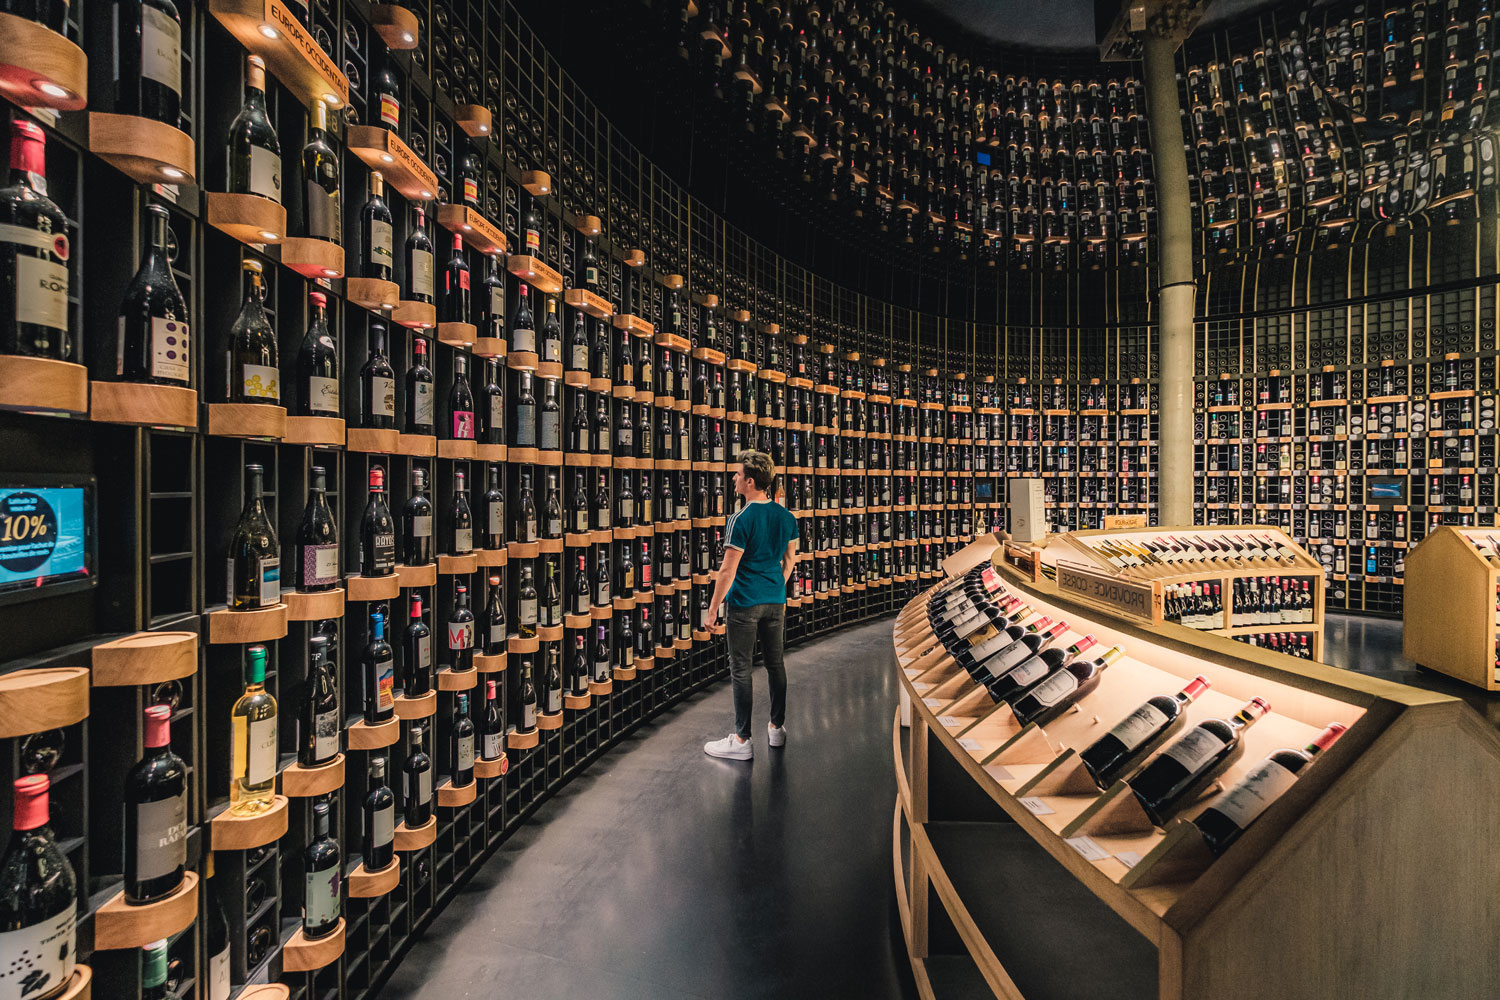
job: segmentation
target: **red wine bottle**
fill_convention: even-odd
[[[493,574],[488,577],[488,596],[484,616],[483,646],[485,655],[498,655],[506,651],[508,639],[508,628],[505,610],[504,592],[501,575]]]
[[[386,328],[384,322],[372,319],[369,329],[369,350],[367,359],[360,372],[360,427],[376,429],[395,429],[396,401],[396,385],[395,374],[386,352]]]
[[[1107,789],[1117,780],[1127,775],[1164,743],[1183,728],[1186,722],[1186,707],[1210,687],[1209,679],[1199,675],[1175,696],[1158,695],[1151,698],[1080,753],[1080,761],[1099,788]]]
[[[326,800],[317,800],[313,806],[315,836],[304,851],[304,892],[302,929],[305,937],[311,939],[326,937],[337,929],[341,916],[342,905],[341,884],[341,860],[339,846],[330,833],[330,803]]]
[[[76,963],[77,878],[49,825],[49,776],[41,774],[25,776],[14,781],[13,835],[0,864],[0,954],[5,956],[7,971],[24,991],[28,1000],[58,997],[68,986]]]
[[[384,198],[383,176],[378,170],[370,174],[370,195],[361,210],[360,227],[363,256],[359,263],[360,274],[366,278],[387,281],[391,281],[394,265],[394,238],[393,217]]]
[[[455,352],[453,359],[454,367],[448,402],[449,419],[448,426],[449,437],[454,440],[476,440],[475,403],[472,388],[469,380],[468,355],[462,352]]]
[[[330,638],[325,635],[314,635],[309,638],[309,661],[308,678],[298,721],[298,762],[303,767],[316,767],[331,763],[340,751],[342,720],[340,712],[336,671],[330,660]]]
[[[1017,722],[1023,726],[1032,723],[1044,726],[1062,714],[1065,710],[1098,687],[1104,670],[1123,655],[1123,648],[1116,645],[1094,659],[1074,658],[1010,701]]]
[[[1024,673],[1013,680],[1007,676],[1017,667],[1033,657],[1039,650],[1051,646],[1058,638],[1069,630],[1069,625],[1066,621],[1050,622],[1044,628],[1028,631],[1003,649],[983,661],[985,669],[994,680],[987,683],[994,697],[1003,697],[1027,685],[1021,682],[1028,674]],[[1039,679],[1038,675],[1030,677],[1032,681]]]
[[[505,522],[504,497],[500,482],[500,466],[493,464],[487,465],[488,487],[483,497],[484,505],[484,519],[481,523],[482,548],[489,550],[497,550],[505,546]]]
[[[475,617],[470,607],[467,588],[463,583],[455,583],[454,604],[447,623],[447,640],[450,668],[457,673],[473,669],[473,655],[475,644]]]
[[[499,760],[503,756],[504,734],[504,717],[498,696],[498,686],[495,680],[486,680],[484,720],[480,758],[489,761]]]
[[[455,708],[451,722],[449,755],[450,779],[452,787],[466,787],[474,782],[473,772],[476,746],[476,729],[469,715],[469,697],[467,692],[457,693]]]
[[[462,469],[455,469],[454,475],[455,479],[453,497],[448,520],[451,530],[449,538],[449,554],[456,556],[468,555],[473,549],[473,519],[468,497],[466,474]]]
[[[1316,739],[1301,750],[1289,749],[1276,750],[1246,774],[1241,781],[1192,820],[1215,857],[1221,855],[1270,805],[1290,788],[1305,767],[1337,741],[1347,729],[1341,723],[1330,723]]]
[[[1147,815],[1158,826],[1162,826],[1181,807],[1243,754],[1243,733],[1270,710],[1269,702],[1255,697],[1229,720],[1209,719],[1199,723],[1150,762],[1128,782]]]
[[[411,492],[402,508],[401,541],[401,562],[408,566],[423,566],[431,563],[433,555],[433,505],[426,495],[426,469],[414,465],[411,475]]]
[[[313,291],[308,294],[311,318],[307,331],[300,345],[297,364],[297,414],[301,416],[338,417],[341,413],[338,352],[327,323],[327,295],[321,291]]]
[[[424,744],[425,728],[421,725],[412,725],[410,733],[409,749],[403,764],[403,821],[408,828],[413,829],[424,825],[432,818],[432,763]]]
[[[471,319],[470,295],[471,289],[471,279],[470,270],[465,257],[462,236],[455,233],[453,237],[452,254],[444,272],[441,321],[449,323],[469,323]]]
[[[425,230],[425,212],[418,206],[415,210],[415,220],[405,245],[406,290],[408,299],[429,304],[434,302],[434,253],[432,243]]]
[[[367,871],[379,871],[389,866],[394,860],[395,797],[387,783],[387,757],[382,754],[372,756],[367,793],[362,803],[363,863]]]
[[[1096,645],[1096,639],[1091,635],[1086,635],[1076,643],[1066,647],[1049,646],[1027,658],[1008,671],[989,686],[992,696],[1012,700],[1057,669],[1070,662]],[[1003,688],[1003,693],[996,690]]]
[[[168,212],[162,205],[152,203],[146,207],[150,235],[139,268],[127,289],[118,317],[116,375],[121,381],[183,386],[191,382],[190,343],[187,306],[173,276],[168,254]]]
[[[321,466],[313,466],[310,471],[309,495],[297,537],[296,588],[300,593],[332,590],[339,579],[339,556],[338,533],[326,496],[326,472]]]
[[[408,621],[402,640],[402,688],[404,696],[411,698],[423,696],[433,689],[434,673],[432,649],[432,632],[426,621],[420,592],[412,591],[410,598]]]
[[[187,829],[186,766],[172,750],[170,743],[170,706],[155,705],[145,709],[144,755],[125,778],[125,900],[132,904],[144,904],[171,895],[182,884],[186,863]]]
[[[394,658],[392,649],[385,637],[386,616],[382,605],[372,605],[370,613],[370,639],[362,655],[363,699],[363,718],[367,725],[378,725],[392,718],[394,711]]]
[[[0,353],[67,360],[72,352],[69,330],[69,265],[70,249],[66,220],[60,208],[48,197],[44,131],[35,122],[17,117],[11,124],[9,185],[0,190]]]

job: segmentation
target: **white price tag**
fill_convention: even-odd
[[[1055,811],[1035,796],[1018,799],[1018,802],[1035,815],[1039,816],[1053,814]]]
[[[904,671],[905,675],[909,678],[913,678],[919,675],[925,671],[915,668],[905,668]]]
[[[931,686],[927,682],[913,681],[913,689],[919,692],[927,691]]]
[[[958,719],[950,715],[940,715],[938,719],[939,724],[945,727],[955,727],[960,724]]]
[[[1141,856],[1136,852],[1130,851],[1116,853],[1115,858],[1130,868],[1134,867],[1140,862]]]
[[[923,702],[927,707],[935,709],[940,707],[945,703],[939,699],[933,698],[923,698]]]
[[[958,745],[965,750],[972,752],[977,752],[981,750],[981,744],[977,741],[971,738],[966,737],[958,740]]]
[[[993,764],[986,767],[987,772],[998,781],[1002,781],[1015,780],[1012,774],[1005,766]]]
[[[1110,854],[1088,836],[1077,836],[1079,837],[1068,838],[1065,842],[1075,849],[1084,858],[1091,861],[1097,861],[1109,858]]]

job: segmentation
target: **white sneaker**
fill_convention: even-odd
[[[785,745],[786,741],[786,731],[785,727],[777,727],[772,724],[768,723],[768,731],[769,745],[772,747],[781,747]]]
[[[749,741],[740,741],[736,734],[731,734],[720,740],[704,744],[704,750],[708,755],[720,758],[742,760],[751,760],[753,751],[753,744]]]

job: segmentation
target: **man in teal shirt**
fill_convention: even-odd
[[[740,455],[741,470],[733,475],[734,490],[746,500],[744,506],[727,521],[725,550],[710,608],[710,630],[716,633],[727,631],[719,612],[727,600],[727,629],[736,731],[725,738],[705,744],[705,752],[718,758],[751,760],[750,725],[753,695],[751,668],[758,637],[770,687],[769,746],[784,746],[786,675],[783,657],[786,587],[796,562],[797,518],[768,495],[776,475],[770,455],[750,450]]]

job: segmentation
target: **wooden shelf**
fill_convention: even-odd
[[[549,174],[540,170],[528,170],[521,173],[521,184],[533,197],[541,197],[550,194],[552,189],[552,180]]]
[[[599,295],[584,289],[567,289],[564,294],[564,303],[597,318],[606,319],[614,315],[614,307],[608,300]]]
[[[300,927],[282,947],[282,970],[287,973],[310,972],[323,968],[338,960],[345,950],[345,921],[341,917],[334,931],[314,940],[309,940]]]
[[[401,589],[410,589],[434,586],[437,582],[438,568],[438,563],[429,563],[421,566],[409,566],[402,564],[397,564],[396,571]]]
[[[198,633],[187,631],[139,632],[97,645],[92,649],[90,678],[94,687],[111,687],[153,685],[190,676],[197,672],[199,639]]]
[[[550,715],[543,713],[539,713],[537,719],[537,729],[544,731],[554,731],[559,730],[563,727],[564,719],[564,715],[560,712],[554,715]]]
[[[359,719],[346,729],[348,749],[353,750],[376,750],[393,745],[399,741],[401,734],[400,719],[394,715],[389,720],[372,726]]]
[[[248,850],[268,844],[280,839],[287,832],[289,819],[288,798],[283,795],[276,795],[271,808],[261,813],[244,816],[235,816],[226,808],[211,820],[211,849],[216,851],[223,850]]]
[[[371,24],[387,47],[394,50],[411,50],[417,47],[419,40],[419,21],[414,13],[400,6],[388,2],[371,6],[369,15]]]
[[[476,336],[470,352],[479,357],[486,358],[493,357],[502,359],[506,357],[508,346],[503,338]],[[506,447],[501,444],[493,447]],[[504,461],[503,457],[494,460]]]
[[[141,184],[192,184],[195,179],[196,150],[193,139],[180,130],[157,120],[137,116],[90,112],[88,118],[88,142],[90,150]]]
[[[208,613],[208,643],[213,644],[239,644],[271,642],[285,637],[288,632],[288,610],[285,604],[279,603],[268,608],[240,611],[222,609]]]
[[[89,409],[89,386],[88,371],[84,366],[51,359],[16,355],[0,355],[0,410],[76,413],[87,413]]]
[[[506,742],[509,749],[523,750],[536,747],[540,741],[540,734],[536,728],[528,732],[515,731],[507,734]]]
[[[437,674],[438,690],[456,692],[474,689],[478,685],[480,673],[477,669],[457,671],[447,667],[438,670]]]
[[[473,324],[453,322],[437,323],[437,338],[441,343],[455,347],[471,347],[477,338],[477,327]]]
[[[436,455],[437,441],[435,435],[427,435],[400,433],[398,440],[397,453],[411,457],[432,457]]]
[[[23,107],[53,108],[65,111],[79,111],[87,105],[88,62],[83,50],[63,36],[32,20],[3,12],[0,16],[0,94]]]
[[[437,806],[445,808],[458,808],[473,803],[477,797],[478,786],[476,781],[472,780],[465,786],[455,787],[451,784],[451,780],[444,780],[435,790],[435,799]]]
[[[612,670],[612,676],[614,680],[623,682],[633,680],[637,677],[635,668],[621,668],[617,667]]]
[[[435,814],[424,825],[414,828],[408,828],[404,821],[398,823],[395,829],[395,849],[399,854],[419,850],[436,842],[437,822]]]
[[[321,766],[308,768],[294,762],[281,772],[282,793],[289,798],[309,798],[329,794],[345,784],[345,756],[339,752],[330,762]]]
[[[280,405],[247,403],[208,403],[207,433],[211,435],[238,438],[280,440],[286,432],[287,410]]]
[[[474,774],[477,779],[491,779],[504,776],[509,770],[508,759],[502,751],[501,756],[493,760],[486,760],[482,758],[476,758],[474,765]]]
[[[345,880],[350,898],[376,898],[390,893],[399,885],[401,873],[400,860],[398,856],[384,868],[373,872],[368,870],[363,862],[347,875]]]
[[[491,111],[484,105],[466,104],[458,106],[455,112],[455,119],[458,125],[472,138],[478,138],[492,134],[493,128],[493,117]]]
[[[399,719],[406,721],[415,721],[435,716],[437,711],[437,692],[433,690],[423,695],[412,698],[401,695],[395,696],[395,716]]]
[[[564,707],[568,710],[582,710],[591,707],[591,693],[577,694],[568,693],[564,695]]]
[[[371,311],[384,312],[394,311],[399,301],[400,287],[396,282],[377,279],[348,277],[345,284],[346,297],[349,301]]]
[[[486,550],[482,549],[475,553],[480,568],[496,568],[505,566],[508,562],[508,551],[504,549]]]
[[[343,447],[345,443],[345,423],[342,418],[322,417],[288,416],[286,420],[286,430],[282,438],[283,443],[308,446]]]
[[[461,236],[466,244],[483,253],[493,255],[505,254],[508,248],[508,240],[501,229],[475,209],[461,204],[444,204],[438,207],[437,222],[444,228]]]
[[[248,985],[240,993],[236,995],[235,1000],[290,1000],[290,991],[287,986],[280,984],[261,984],[259,985]]]
[[[506,267],[509,272],[545,294],[557,294],[563,290],[562,275],[535,256],[512,254],[506,259]]]
[[[199,877],[196,872],[187,869],[182,883],[174,893],[162,899],[143,904],[133,905],[126,902],[123,890],[99,907],[94,916],[94,947],[99,950],[139,949],[159,939],[171,937],[190,926],[197,917]]]
[[[497,654],[485,654],[476,652],[474,656],[475,668],[479,673],[494,673],[503,672],[507,665],[507,656],[504,652]]]
[[[401,193],[410,202],[424,202],[434,199],[439,188],[437,177],[395,133],[381,126],[356,125],[348,127],[346,141],[349,149],[373,170],[380,171],[388,184]]]
[[[268,68],[296,97],[299,103],[306,106],[320,99],[336,110],[349,102],[349,83],[334,61],[316,43],[306,27],[300,24],[281,0],[210,0],[209,10],[249,51],[262,57]]]
[[[436,308],[435,304],[409,300],[399,300],[392,313],[392,321],[399,325],[416,330],[429,330],[437,327]]]
[[[279,203],[258,195],[221,192],[205,192],[205,222],[246,245],[257,246],[280,243],[287,231],[286,209]]]
[[[92,970],[88,965],[76,964],[69,985],[55,1000],[91,1000],[92,994]]]
[[[538,652],[540,647],[540,639],[535,637],[525,638],[515,635],[508,637],[508,654],[525,654]]]
[[[440,575],[468,575],[477,571],[479,564],[479,555],[476,551],[463,555],[437,555],[437,570]]]
[[[654,326],[643,318],[629,314],[615,314],[612,319],[612,325],[617,329],[628,331],[633,335],[645,338],[653,337],[655,333]]]
[[[336,279],[344,277],[346,261],[344,248],[334,242],[316,239],[287,237],[280,244],[282,264],[310,279]]]
[[[613,689],[613,685],[612,681],[599,682],[591,680],[589,683],[589,691],[591,696],[603,697],[612,693]]]
[[[449,460],[471,460],[477,457],[477,445],[475,441],[466,439],[455,440],[451,439],[440,439],[437,444],[437,457]]]
[[[376,577],[367,577],[360,575],[349,575],[345,580],[347,600],[359,602],[390,601],[399,597],[402,584],[400,576],[394,572],[386,576]]]
[[[196,391],[184,387],[126,382],[96,381],[90,383],[90,417],[93,421],[139,426],[196,429],[199,415],[198,397]]]

